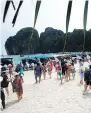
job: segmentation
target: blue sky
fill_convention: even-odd
[[[10,7],[6,18],[6,22],[4,24],[2,21],[3,14],[6,0],[0,0],[0,3],[1,7],[0,11],[1,19],[0,17],[1,31],[1,47],[0,54],[6,54],[6,52],[4,46],[5,42],[9,36],[12,36],[16,34],[19,29],[26,27],[31,27],[33,26],[34,16],[34,12],[36,1],[37,0],[24,0],[24,1],[20,9],[18,17],[16,23],[14,27],[12,27],[12,20],[14,16],[15,12],[13,9],[12,4]],[[40,33],[44,31],[46,27],[52,27],[56,29],[60,29],[64,31],[65,33],[66,20],[66,16],[68,1],[70,0],[42,0],[41,6],[36,25],[36,27],[35,27],[38,31]],[[85,0],[73,0],[72,11],[70,20],[69,29],[70,32],[74,30],[72,29],[82,29],[83,27],[83,18],[84,8]],[[89,0],[88,15],[87,26],[87,30],[91,29],[91,0]],[[17,9],[19,2],[19,0],[13,0],[16,7]]]

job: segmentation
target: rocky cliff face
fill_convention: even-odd
[[[27,27],[29,28],[24,28],[17,32],[18,33],[14,36],[10,36],[7,40],[5,44],[5,47],[8,55],[16,55],[21,54],[42,53],[53,53],[62,52],[64,44],[64,40],[66,36],[66,35],[63,31],[51,28],[51,27],[46,28],[45,31],[40,34],[40,38],[38,32],[34,29],[32,37],[31,36],[33,28]],[[81,52],[83,48],[83,42],[84,38],[83,29],[74,29],[73,32],[69,32],[67,36],[67,40],[66,51],[69,52]],[[90,51],[91,53],[91,29],[88,31],[86,31],[85,46],[85,51]]]
[[[5,47],[8,55],[13,55],[22,54],[37,53],[39,52],[39,35],[37,31],[37,30],[34,29],[32,38],[31,36],[33,28],[31,28],[27,27],[29,28],[24,28],[22,29],[18,32],[17,33],[15,36],[12,36],[8,38],[5,44]]]

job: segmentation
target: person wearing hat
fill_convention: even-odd
[[[3,88],[2,89],[1,85],[0,86],[0,90],[1,96],[0,95],[1,99],[1,103],[4,110],[5,108],[5,96]],[[0,84],[1,84],[3,83],[2,82],[3,79],[0,75]]]

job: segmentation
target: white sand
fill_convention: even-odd
[[[91,92],[89,92],[85,95],[82,94],[83,88],[83,86],[80,86],[79,83],[79,75],[77,72],[75,80],[71,80],[70,82],[64,82],[64,84],[62,85],[60,84],[60,80],[58,80],[56,79],[56,75],[55,70],[52,75],[52,79],[42,80],[40,84],[34,84],[35,80],[34,79],[33,71],[27,71],[29,72],[25,72],[23,87],[24,85],[24,91],[23,100],[17,103],[16,101],[17,99],[15,92],[14,95],[11,90],[10,92],[10,95],[8,99],[6,101],[6,109],[1,113],[91,113]],[[79,67],[77,64],[76,69],[79,69]],[[11,87],[10,86],[10,91],[11,89]],[[47,77],[48,79],[48,74]]]

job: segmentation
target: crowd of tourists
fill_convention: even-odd
[[[43,79],[46,80],[47,76],[48,75],[49,75],[49,79],[53,78],[52,77],[53,70],[55,70],[56,74],[57,75],[55,75],[58,80],[60,80],[61,85],[62,84],[71,80],[72,79],[74,80],[75,79],[76,71],[75,65],[77,62],[78,61],[79,63],[80,68],[79,66],[79,68],[80,82],[79,82],[82,86],[84,83],[84,93],[82,94],[85,94],[88,87],[88,85],[90,90],[91,88],[91,65],[88,61],[89,65],[88,67],[84,67],[84,62],[81,58],[81,60],[77,60],[76,62],[76,60],[68,59],[62,58],[64,59],[49,59],[46,61],[42,62],[39,60],[38,59],[36,64],[33,64],[34,68],[35,83],[40,83],[42,81],[42,77],[43,75]],[[1,98],[3,109],[5,109],[5,97],[4,88],[6,91],[8,97],[9,95],[9,88],[8,90],[9,83],[11,84],[13,93],[15,92],[17,96],[19,102],[22,98],[23,92],[23,85],[22,85],[24,81],[23,77],[24,75],[24,70],[22,62],[19,63],[21,64],[18,64],[15,68],[14,65],[10,64],[7,66],[2,66],[1,71],[0,81],[1,85],[0,89],[1,93]],[[9,77],[7,73],[7,72],[7,68],[9,71]],[[16,73],[12,72],[14,71],[18,73]]]
[[[63,79],[67,79],[65,80],[68,81],[70,80],[70,74],[72,73],[73,80],[75,78],[75,74],[76,70],[75,72],[74,62],[69,61],[65,61],[65,59],[60,60],[62,61],[58,60],[60,61],[53,60],[49,60],[47,63],[45,62],[41,64],[39,62],[37,65],[34,69],[36,84],[37,82],[37,77],[39,77],[40,78],[39,81],[39,83],[41,79],[41,75],[43,75],[44,79],[46,79],[46,74],[48,73],[50,80],[52,77],[52,71],[54,68],[57,74],[57,79],[60,79],[61,80],[61,84],[62,84]]]

